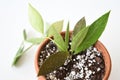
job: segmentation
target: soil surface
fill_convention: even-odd
[[[103,56],[101,54],[95,47],[91,46],[91,47],[84,51],[76,55],[74,55],[73,54],[72,59],[67,59],[64,64],[65,65],[63,65],[57,69],[50,73],[46,75],[45,76],[47,80],[102,80],[103,77],[105,72],[105,64],[103,58]],[[51,40],[44,48],[41,52],[39,58],[39,66],[41,66],[43,62],[44,61],[52,54],[53,54],[58,51],[57,47]],[[70,45],[69,46],[70,48]]]

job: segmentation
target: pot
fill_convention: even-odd
[[[108,80],[111,70],[111,59],[109,53],[103,44],[99,41],[97,41],[94,46],[98,49],[98,52],[99,50],[102,54],[105,64],[105,72],[104,76],[102,80]],[[36,53],[35,58],[35,62],[34,60],[36,73],[40,72],[39,71],[39,68],[38,63],[40,52],[43,47],[45,47],[45,46],[50,40],[49,39],[45,39],[39,46]],[[65,35],[65,32],[61,32],[61,34],[64,38]],[[71,36],[72,32],[72,30],[70,33]],[[40,78],[40,80],[41,80],[41,79]]]

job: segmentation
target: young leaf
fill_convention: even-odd
[[[31,6],[33,5],[29,4],[28,11],[29,20],[31,24],[34,29],[41,33],[44,33],[44,25],[43,20],[41,16],[37,10],[33,7]]]
[[[22,43],[19,48],[14,58],[12,65],[16,65],[17,62],[22,55],[23,53],[24,48],[24,44]]]
[[[65,45],[68,46],[69,40],[69,21],[68,23],[65,35]]]
[[[25,49],[24,48],[24,43],[22,43],[18,51],[17,52],[15,57],[14,58],[13,64],[11,65],[16,65],[18,61],[25,52],[29,50],[32,46],[35,46],[33,44],[28,47]]]
[[[81,29],[82,31],[82,28],[86,27],[86,21],[84,16],[83,18],[78,21],[74,28],[73,32],[73,36],[75,36]]]
[[[95,43],[101,35],[104,30],[107,23],[110,12],[110,11],[106,13],[99,18],[90,25],[89,28],[88,32],[85,38],[81,44],[76,50],[75,52],[77,53],[82,51],[86,49]]]
[[[26,30],[24,28],[23,33],[24,40],[28,39],[27,38]]]
[[[60,36],[60,32],[59,34],[56,29],[53,27],[51,27],[51,30],[54,31],[53,34],[54,38],[53,42],[55,42],[55,43],[58,47],[60,50],[61,51],[67,51],[67,46],[66,46],[64,41],[61,35]]]
[[[61,32],[63,27],[63,20],[55,22],[49,27],[49,28],[47,32],[47,36],[49,37],[53,35],[54,31],[52,31],[51,27],[53,27],[58,31],[56,32]]]
[[[85,27],[81,30],[73,37],[71,45],[71,50],[74,51],[75,51],[78,46],[82,43],[88,31],[89,27]]]
[[[34,44],[39,44],[45,39],[43,38],[29,38],[31,39],[27,39],[26,41],[31,43]]]
[[[58,52],[54,54],[53,54],[47,59],[46,59],[42,65],[39,70],[38,76],[43,75],[45,75],[53,71],[63,65],[66,59],[68,58],[69,54],[68,52]]]

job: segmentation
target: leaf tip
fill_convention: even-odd
[[[28,4],[28,8],[32,7],[32,6],[29,2]]]
[[[108,16],[111,12],[111,10],[110,10],[107,12]]]
[[[25,29],[23,29],[23,37],[25,41],[27,38],[27,34]]]
[[[83,16],[82,19],[85,20],[85,16]]]
[[[112,11],[110,10],[107,12],[110,13]]]

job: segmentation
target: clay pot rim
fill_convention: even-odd
[[[108,80],[111,70],[111,65],[112,67],[111,63],[111,59],[109,53],[103,44],[98,40],[95,44],[95,47],[102,53],[105,63],[105,74],[103,78],[103,80]],[[49,39],[45,39],[39,46],[36,52],[35,57],[34,63],[36,72],[37,74],[39,70],[38,61],[40,53],[41,50],[44,45],[45,47],[45,43],[46,45],[48,41],[51,41]],[[65,34],[65,30],[64,32],[61,32],[61,35],[64,35]],[[70,31],[70,36],[72,33],[72,31]]]

